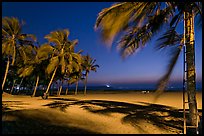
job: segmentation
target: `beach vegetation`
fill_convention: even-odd
[[[88,76],[89,72],[92,71],[96,72],[98,70],[96,69],[100,67],[98,66],[100,65],[96,64],[95,65],[96,59],[90,58],[92,57],[88,54],[85,56],[83,56],[83,60],[84,60],[82,65],[83,67],[84,72],[85,70],[85,81],[84,85],[85,83],[84,91],[84,95],[86,95],[87,84]]]

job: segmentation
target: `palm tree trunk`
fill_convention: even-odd
[[[38,74],[36,83],[32,97],[34,97],[36,93],[37,88],[39,80],[39,76]]]
[[[59,94],[60,97],[61,93],[62,89],[63,90],[62,86],[63,88],[64,79],[62,79],[62,82]]]
[[[46,91],[45,93],[47,94],[49,90],[51,84],[54,78],[56,72],[57,70],[57,66],[54,71],[50,81]]]
[[[59,94],[60,86],[58,82],[57,85],[57,97]]]
[[[15,85],[16,80],[14,79],[13,83],[10,93],[11,95],[13,91],[13,89]]]
[[[58,96],[60,96],[62,88],[62,84],[59,89]]]
[[[21,79],[21,81],[19,85],[19,92],[24,78],[24,77]]]
[[[196,127],[197,121],[197,111],[196,94],[196,86],[195,63],[195,53],[194,44],[195,46],[194,39],[194,20],[193,22],[194,17],[192,11],[189,11],[184,13],[185,28],[185,37],[186,51],[186,55],[187,79],[187,90],[189,106],[189,116],[190,125],[195,125]]]
[[[69,94],[68,93],[68,86],[66,89],[65,95]]]
[[[58,96],[60,96],[62,89],[63,81],[62,79],[59,91]]]
[[[5,73],[4,78],[2,85],[2,90],[3,92],[4,85],[6,81],[6,79],[8,72],[10,60],[9,62],[9,57],[8,55],[8,59]]]
[[[68,93],[68,91],[69,83],[66,89],[65,95],[69,94]]]
[[[77,79],[76,84],[75,95],[77,95],[78,84],[78,80]]]
[[[16,51],[16,47],[13,39],[13,52],[12,61],[11,65],[13,66],[15,61]],[[14,38],[14,37],[13,36],[13,38]]]
[[[86,95],[87,82],[88,74],[88,72],[86,72],[86,76],[85,83],[84,95]]]

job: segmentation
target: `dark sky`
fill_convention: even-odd
[[[167,67],[169,58],[168,51],[155,51],[154,46],[155,42],[155,38],[142,49],[134,55],[124,60],[121,58],[119,53],[116,49],[116,44],[113,44],[113,48],[109,49],[101,42],[99,33],[94,31],[94,25],[98,14],[103,8],[110,7],[114,2],[16,2],[2,2],[2,17],[7,16],[11,17],[12,16],[25,21],[26,23],[23,28],[23,32],[28,33],[35,34],[41,44],[46,42],[44,36],[55,30],[68,28],[70,31],[69,40],[79,39],[79,43],[77,46],[77,50],[82,49],[84,55],[88,53],[94,58],[96,59],[96,63],[100,65],[100,67],[95,74],[95,72],[91,72],[89,78],[89,83],[97,82],[107,84],[105,83],[124,82],[157,82],[164,73]],[[202,32],[201,28],[195,28],[196,50],[196,75],[198,80],[202,80]],[[183,55],[182,53],[170,79],[172,80],[178,80],[182,81],[183,73]],[[180,24],[178,29],[181,33],[183,30],[183,24]]]

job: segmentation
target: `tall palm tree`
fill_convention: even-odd
[[[29,41],[34,41],[36,40],[35,36],[30,34],[26,34],[22,33],[22,23],[20,23],[18,19],[13,17],[9,18],[10,17],[4,17],[2,20],[2,55],[8,56],[7,57],[7,64],[3,81],[2,86],[2,90],[3,90],[6,79],[8,73],[10,62],[11,61],[11,65],[14,65],[15,60],[16,56],[16,51],[19,46],[26,43],[27,44],[31,42]],[[12,62],[11,59],[12,57]]]
[[[122,35],[118,45],[119,50],[120,49],[122,57],[126,57],[132,54],[139,48],[149,42],[154,35],[161,30],[162,26],[168,25],[171,31],[168,30],[164,35],[169,32],[169,35],[164,38],[165,40],[170,41],[175,37],[175,32],[179,22],[184,21],[185,27],[185,40],[184,40],[187,52],[186,58],[187,64],[187,88],[189,104],[190,116],[190,125],[196,125],[196,121],[197,117],[196,113],[197,109],[196,96],[195,98],[196,93],[195,84],[196,86],[195,77],[195,65],[194,36],[194,17],[198,15],[202,15],[202,2],[120,2],[122,3],[117,3],[108,8],[103,9],[99,14],[96,21],[95,25],[95,29],[100,29],[102,36],[103,40],[110,45],[111,45],[115,37],[120,34]],[[170,63],[171,61],[170,67],[167,72],[161,79],[166,79],[160,81],[158,88],[159,94],[163,91],[167,83],[180,52],[182,43],[181,45],[174,47],[177,49],[175,53],[171,58]],[[159,46],[162,48],[166,47],[170,45],[169,43],[165,43],[165,46]],[[173,42],[171,45],[175,45]]]
[[[53,45],[53,53],[48,66],[47,67],[46,71],[49,75],[50,74],[53,72],[50,82],[45,93],[48,93],[50,86],[53,80],[57,70],[60,66],[61,70],[61,74],[63,74],[66,72],[67,72],[71,73],[73,69],[79,69],[78,64],[76,63],[80,63],[81,59],[79,55],[80,54],[75,53],[74,50],[75,45],[78,43],[78,40],[76,40],[72,41],[68,40],[69,32],[69,30],[65,29],[64,30],[60,30],[54,31],[44,37],[49,41],[49,43]]]
[[[96,60],[96,59],[91,58],[89,54],[85,55],[87,56],[83,56],[83,65],[82,63],[83,68],[85,71],[85,77],[86,75],[85,82],[84,95],[86,95],[86,89],[88,77],[89,72],[91,71],[95,71],[95,73],[98,66],[99,68],[99,65],[95,64]]]

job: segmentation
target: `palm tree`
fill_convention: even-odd
[[[196,111],[197,113],[196,93],[195,84],[196,86],[195,77],[195,65],[194,36],[194,17],[198,15],[202,15],[202,2],[120,2],[122,3],[117,3],[108,8],[103,9],[99,14],[96,21],[95,25],[95,29],[100,28],[103,40],[110,45],[111,45],[115,37],[119,34],[123,35],[122,36],[119,42],[118,47],[120,49],[122,57],[126,57],[132,54],[139,48],[149,42],[154,35],[161,30],[162,26],[166,25],[170,26],[169,30],[164,34],[163,38],[167,41],[171,41],[176,38],[175,34],[178,23],[184,21],[185,26],[185,30],[184,41],[186,47],[187,53],[186,57],[187,65],[187,88],[189,104],[190,118],[190,124],[195,126],[197,118]],[[161,79],[158,87],[159,94],[164,90],[172,71],[181,50],[182,44],[179,44],[179,46],[175,46],[174,42],[166,43],[164,41],[164,46],[159,46],[162,48],[166,47],[170,45],[174,45],[176,49],[175,53],[171,58],[170,63],[171,61],[170,67],[165,75]],[[164,37],[168,32],[168,36]],[[179,41],[178,39],[175,41]]]
[[[75,46],[78,42],[78,40],[76,40],[72,41],[68,40],[69,32],[69,30],[65,29],[64,30],[60,30],[52,32],[44,37],[49,41],[49,43],[53,45],[53,53],[48,66],[47,67],[46,71],[49,75],[50,74],[53,72],[52,76],[46,91],[45,93],[47,94],[49,90],[51,84],[53,80],[55,75],[58,68],[61,67],[61,74],[67,73],[71,73],[73,69],[79,69],[77,63],[80,63],[81,58],[80,58],[79,54],[75,53],[74,52],[74,48]]]
[[[82,63],[83,68],[85,71],[85,77],[86,75],[85,82],[84,95],[86,95],[86,89],[88,77],[89,72],[91,71],[95,71],[95,73],[98,66],[99,68],[99,65],[95,64],[96,60],[96,59],[91,58],[90,55],[87,54],[86,56],[83,56],[83,65]]]
[[[70,84],[68,80],[67,81],[67,87],[65,93],[66,96],[68,94],[69,84]]]
[[[57,70],[56,77],[55,75],[55,80],[58,80],[59,82],[60,83],[57,82],[58,85],[59,83],[58,87],[57,96],[60,96],[62,89],[64,81],[64,74],[61,74],[61,71]]]
[[[17,52],[18,56],[17,54],[17,62],[18,62],[20,63],[16,64],[18,68],[17,74],[18,74],[20,78],[22,78],[21,82],[20,83],[19,90],[22,83],[25,78],[26,77],[30,76],[33,71],[33,68],[31,64],[32,62],[32,57],[35,55],[31,54],[34,52],[34,48],[30,45],[23,45],[20,47],[19,48]],[[21,63],[19,62],[20,60],[21,62]]]
[[[37,50],[37,53],[32,66],[34,67],[34,73],[38,73],[37,75],[35,87],[33,93],[32,97],[33,96],[34,97],[36,93],[37,88],[39,81],[40,76],[43,77],[42,75],[45,74],[44,72],[46,68],[46,64],[48,60],[49,56],[52,52],[52,48],[51,46],[47,44],[45,44],[41,45]]]
[[[43,44],[43,45],[39,47],[35,46],[21,46],[19,49],[19,58],[21,55],[21,60],[22,60],[25,62],[21,65],[18,64],[19,69],[18,71],[19,77],[25,77],[32,76],[36,77],[36,83],[34,88],[33,95],[32,96],[34,97],[36,92],[40,77],[40,75],[45,74],[41,72],[45,71],[44,70],[45,65],[44,67],[45,62],[49,55],[52,50],[52,48],[47,44]]]
[[[71,73],[69,78],[70,78],[68,82],[70,83],[68,84],[72,84],[75,83],[76,85],[75,91],[75,95],[77,95],[78,91],[77,93],[78,89],[78,85],[80,78],[81,80],[82,75],[82,71],[83,70]]]
[[[18,19],[13,17],[12,18],[6,17],[5,16],[2,20],[2,55],[8,56],[7,57],[7,64],[3,81],[2,86],[2,90],[3,90],[6,79],[8,73],[11,57],[12,59],[11,65],[14,65],[15,60],[16,56],[16,51],[19,46],[26,43],[27,44],[37,39],[33,36],[35,35],[26,34],[23,34],[22,31],[22,23],[20,23]]]

